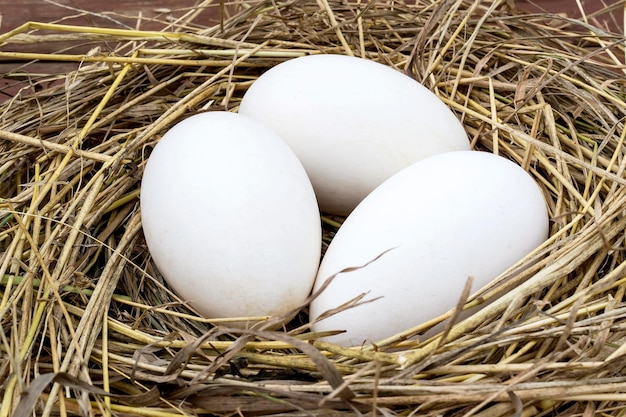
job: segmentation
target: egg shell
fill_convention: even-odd
[[[332,342],[349,346],[378,341],[437,317],[455,307],[469,276],[474,277],[472,291],[479,290],[542,243],[548,237],[548,215],[543,195],[532,177],[520,167],[507,159],[489,153],[474,151],[459,151],[433,156],[404,169],[377,188],[356,208],[339,229],[324,255],[314,288],[318,289],[328,278],[345,268],[364,265],[386,251],[380,258],[358,270],[338,274],[324,291],[311,303],[310,314],[313,321],[326,311],[335,308],[365,292],[364,301],[378,299],[338,313],[313,325],[314,331],[343,330],[348,332],[329,338]]]
[[[175,125],[161,138],[148,159],[143,176],[141,191],[142,225],[149,250],[156,265],[172,288],[201,314],[209,318],[222,318],[282,315],[299,306],[309,295],[319,263],[321,248],[321,229],[319,211],[311,184],[302,165],[287,145],[271,130],[248,117],[234,113],[216,111],[194,115]]]
[[[290,146],[302,162],[313,184],[322,212],[346,215],[370,192],[393,174],[419,160],[438,153],[470,149],[469,140],[460,122],[448,107],[433,93],[421,84],[398,70],[370,60],[347,56],[330,54],[299,57],[279,64],[262,74],[245,93],[239,108],[239,113],[257,119],[279,134]]]

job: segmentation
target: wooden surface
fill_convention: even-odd
[[[123,25],[145,29],[152,27],[159,26],[168,19],[180,16],[198,4],[200,0],[140,0],[136,1],[122,0],[57,0],[53,3],[45,0],[0,0],[0,32],[6,32],[28,21],[53,22],[94,25],[102,25],[112,27],[119,27]],[[604,5],[623,3],[619,0],[513,0],[520,9],[528,11],[545,11],[553,13],[565,13],[573,18],[581,16],[578,2],[583,7],[585,14],[591,15]],[[614,28],[622,30],[624,25],[623,18],[624,6],[617,6],[613,17],[605,15],[595,17],[595,23],[601,25],[609,24]],[[217,6],[205,13],[207,20],[211,19],[215,20],[219,13],[217,7],[218,0],[214,0]],[[76,18],[71,17],[83,13],[83,10],[94,13]]]
[[[218,0],[214,6],[198,11],[196,7],[200,0],[141,0],[137,1],[111,0],[57,0],[53,2],[44,0],[0,0],[0,33],[5,33],[30,21],[39,22],[117,28],[149,30],[160,30],[190,12],[196,12],[200,15],[194,20],[203,26],[208,27],[219,24],[221,13]],[[21,74],[23,62],[0,58],[0,103],[10,97],[27,83]],[[61,51],[65,53],[88,53],[94,44],[69,42],[50,42],[44,44],[34,45],[9,44],[0,48],[0,50],[16,52],[51,53]],[[28,73],[58,74],[66,72],[76,67],[76,63],[48,62],[29,64]]]
[[[0,14],[2,18],[0,32],[6,32],[28,21],[51,22],[84,25],[149,29],[160,27],[169,20],[179,17],[193,9],[199,0],[140,0],[136,1],[112,0],[57,0],[53,3],[45,0],[24,0],[20,1],[6,0],[0,0]],[[218,14],[218,2],[208,13],[213,17]]]
[[[141,0],[137,1],[121,0],[26,0],[19,1],[8,0],[0,0],[0,33],[4,33],[30,21],[63,23],[77,25],[124,28],[131,28],[147,30],[163,28],[170,22],[196,9],[201,0]],[[580,3],[586,15],[590,16],[590,23],[603,28],[624,33],[624,5],[619,5],[625,0],[512,0],[518,8],[525,11],[536,12],[562,13],[575,18],[581,17]],[[219,0],[214,0],[215,4],[206,8],[195,21],[206,27],[218,24],[220,17]],[[615,5],[615,10],[610,13],[594,15],[604,5]],[[53,45],[48,44],[33,48],[45,52],[52,52]],[[24,51],[23,47],[12,45],[11,50]],[[33,51],[32,44],[26,50]]]
[[[562,13],[572,18],[581,18],[583,15],[588,16],[589,23],[595,26],[620,33],[624,33],[624,10],[626,6],[623,1],[617,0],[515,0],[516,6],[522,10],[533,12]],[[603,9],[603,5],[609,7],[609,12],[603,13],[597,13]]]
[[[196,9],[201,0],[141,0],[137,1],[111,0],[25,0],[0,0],[0,33],[4,33],[30,21],[62,23],[66,24],[121,28],[132,28],[146,30],[165,28],[167,24]],[[580,17],[581,13],[578,4],[582,5],[586,16],[590,16],[590,23],[597,26],[624,33],[623,13],[624,9],[623,0],[514,0],[517,7],[524,11],[537,12],[564,13],[571,17]],[[11,44],[0,48],[4,50],[19,52],[34,52],[51,53],[71,47],[67,52],[84,53],[90,50],[90,44],[79,45],[60,42],[37,45],[26,45]],[[20,68],[21,63],[0,58],[0,101],[15,92],[15,79],[6,75]],[[219,23],[220,15],[219,0],[215,0],[215,5],[201,11],[200,15],[193,21],[205,27],[212,26]],[[29,67],[29,72],[35,72],[34,68],[46,73],[58,73],[69,64],[46,62]],[[611,13],[596,15],[594,14],[603,4],[616,5]]]

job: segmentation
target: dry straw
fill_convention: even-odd
[[[626,272],[624,230],[626,223],[625,137],[626,97],[624,37],[594,26],[594,14],[578,22],[558,15],[516,13],[508,1],[441,0],[408,5],[398,1],[356,2],[269,1],[231,5],[236,12],[221,24],[205,28],[198,17],[209,2],[197,6],[159,32],[32,23],[0,36],[2,59],[75,62],[74,71],[43,76],[25,66],[4,78],[19,77],[24,88],[0,106],[0,416],[112,415],[123,416],[232,415],[333,416],[353,415],[404,416],[473,416],[624,415],[626,347]],[[461,322],[453,312],[374,345],[351,350],[326,343],[299,323],[306,321],[305,309],[284,331],[267,331],[263,321],[252,331],[235,331],[226,322],[202,320],[173,295],[151,263],[141,231],[138,189],[147,154],[170,125],[191,113],[208,110],[236,110],[243,92],[265,69],[293,57],[318,53],[341,53],[372,59],[406,72],[433,90],[462,119],[475,149],[495,152],[518,163],[534,176],[544,192],[551,217],[551,238],[487,288],[459,302],[468,306],[494,301]],[[89,54],[9,52],[56,41],[87,43],[93,48]],[[418,336],[442,319],[446,330],[430,339]],[[342,219],[325,218],[326,241]],[[626,4],[620,0],[604,12],[615,12]],[[494,296],[506,288],[511,290],[499,299]]]

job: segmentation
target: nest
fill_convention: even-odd
[[[76,62],[72,71],[44,75],[25,66],[6,76],[19,80],[21,89],[0,107],[0,394],[0,416],[110,415],[125,416],[223,415],[326,416],[359,415],[400,416],[620,415],[626,398],[626,301],[626,263],[624,259],[626,216],[624,37],[588,23],[558,15],[521,13],[504,1],[443,0],[413,4],[384,0],[367,3],[324,0],[229,4],[219,24],[203,25],[200,11],[213,6],[207,1],[156,32],[32,23],[0,36],[4,59]],[[269,331],[261,320],[252,330],[233,330],[226,321],[202,319],[170,290],[150,260],[142,233],[138,197],[142,172],[151,149],[170,126],[195,111],[236,110],[243,93],[266,69],[293,57],[315,53],[336,53],[366,57],[406,72],[436,93],[464,123],[474,149],[493,152],[515,161],[534,177],[545,195],[552,224],[548,241],[485,288],[459,301],[457,308],[431,322],[419,324],[387,340],[357,348],[343,348],[324,341],[306,327],[306,307],[285,329]],[[29,53],[29,47],[64,40],[91,46],[90,53]],[[322,215],[327,243],[343,219]],[[460,309],[485,305],[462,320]],[[428,337],[422,335],[440,321],[440,331]]]

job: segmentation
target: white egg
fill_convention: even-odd
[[[470,149],[469,140],[460,122],[446,105],[433,93],[417,81],[395,69],[370,60],[340,55],[313,55],[288,60],[272,68],[259,77],[244,95],[238,112],[265,123],[287,142],[302,162],[312,182],[322,211],[346,216],[371,191],[396,172],[421,159],[442,152]]]
[[[279,316],[300,305],[310,293],[319,263],[321,247],[321,229],[319,211],[311,184],[302,165],[287,145],[272,131],[250,118],[234,113],[216,111],[194,115],[172,127],[158,142],[147,162],[141,186],[142,223],[147,244],[156,266],[173,289],[203,315],[210,318],[264,316]]]
[[[548,216],[545,201],[539,187],[528,173],[510,160],[489,153],[473,151],[458,151],[433,156],[404,169],[377,188],[353,211],[335,235],[322,261],[314,288],[318,289],[329,277],[345,268],[363,265],[389,250],[377,260],[358,270],[338,274],[330,284],[309,307],[312,320],[362,294],[366,294],[362,301],[372,301],[341,312],[313,324],[313,331],[346,330],[343,334],[331,337],[330,341],[348,346],[377,341],[394,335],[443,314],[455,306],[469,277],[474,277],[472,291],[479,290],[546,240],[548,233]]]

